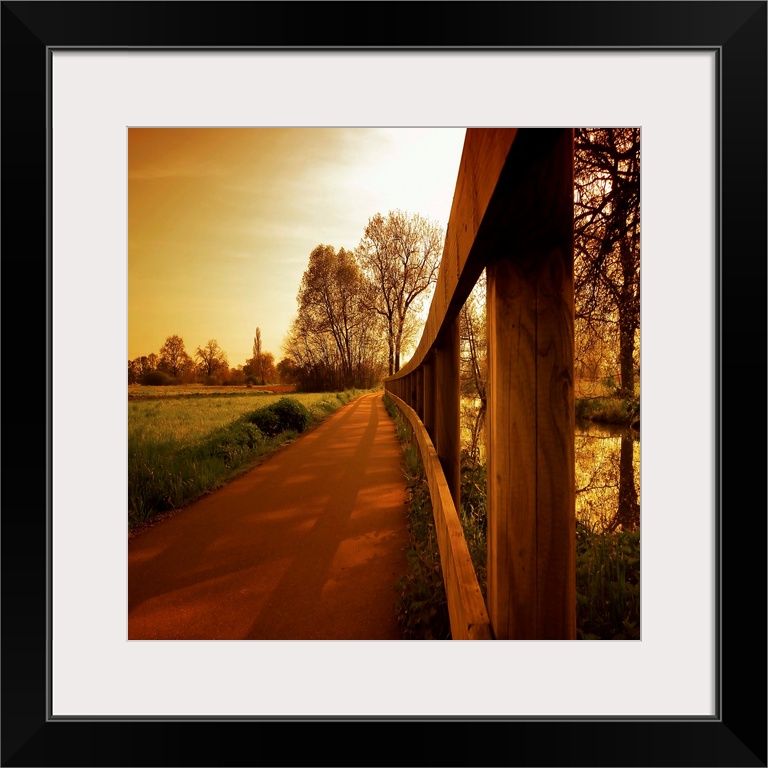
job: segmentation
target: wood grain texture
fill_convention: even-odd
[[[437,451],[456,509],[460,508],[460,490],[461,478],[460,474],[461,452],[460,412],[461,405],[460,394],[460,332],[458,318],[453,323],[448,332],[442,336],[436,349],[436,366],[437,390],[436,413]]]
[[[390,393],[390,397],[398,406],[410,425],[417,442],[427,478],[440,554],[441,567],[448,605],[452,640],[493,640],[489,616],[471,559],[456,508],[437,453],[431,440],[416,412],[403,401]]]
[[[434,445],[437,445],[435,425],[437,401],[435,354],[434,351],[423,361],[424,377],[424,414],[423,423]]]
[[[411,360],[384,384],[389,392],[405,391],[404,400],[427,419],[426,395],[424,362],[434,354],[436,399],[433,439],[455,507],[459,508],[460,461],[458,367],[458,314],[483,269],[487,268],[488,358],[487,454],[488,458],[488,606],[496,639],[575,639],[575,563],[573,333],[573,133],[571,129],[468,130],[436,289],[419,347]]]
[[[487,313],[488,361],[486,441],[487,463],[488,608],[496,636],[505,639],[536,639],[537,627],[536,582],[537,575],[536,516],[536,475],[537,455],[536,432],[536,334],[535,295],[527,283],[519,278],[519,270],[511,260],[490,264],[487,270]]]
[[[424,419],[424,366],[422,365],[417,368],[414,374],[416,385],[416,400],[414,409],[423,423]]]
[[[489,363],[487,437],[488,477],[488,604],[495,635],[498,639],[575,639],[575,539],[573,342],[572,211],[572,138],[566,134],[527,179],[527,192],[514,236],[507,241],[511,257],[492,261],[487,268],[487,306]]]
[[[395,377],[404,376],[416,369],[428,354],[438,336],[450,327],[484,268],[483,254],[472,250],[480,226],[483,222],[518,129],[467,129],[466,136],[445,241],[437,283],[419,346],[410,361],[404,365]]]

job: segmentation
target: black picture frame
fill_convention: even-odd
[[[691,2],[454,2],[450,3],[200,2],[2,2],[2,219],[5,369],[2,536],[2,766],[295,765],[766,766],[766,500],[765,496],[766,198],[766,2]],[[51,387],[50,190],[48,172],[50,51],[60,47],[110,49],[154,47],[205,49],[223,47],[456,50],[485,48],[708,49],[719,52],[719,182],[717,346],[718,512],[718,697],[716,718],[693,720],[688,718],[520,720],[466,718],[228,719],[217,718],[52,720],[49,716],[50,543],[48,533],[51,499]],[[617,697],[631,696],[632,669],[617,671]],[[683,616],[672,632],[699,632],[695,616]],[[696,371],[689,381],[669,383],[683,404],[685,388],[696,386]]]

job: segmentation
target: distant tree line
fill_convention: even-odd
[[[204,345],[197,347],[192,357],[186,351],[183,339],[178,335],[168,336],[158,353],[138,357],[128,362],[128,384],[162,385],[200,383],[211,385],[236,385],[284,383],[274,363],[274,355],[261,349],[261,333],[258,327],[254,338],[253,355],[245,364],[230,368],[226,354],[215,339],[211,339]]]
[[[277,365],[272,354],[262,350],[260,328],[255,329],[252,358],[234,369],[214,339],[188,356],[180,336],[169,336],[159,353],[129,361],[129,383],[172,383],[247,384],[292,383],[303,391],[336,391],[348,388],[369,388],[400,369],[403,355],[415,346],[437,278],[444,238],[441,227],[417,214],[397,210],[371,216],[354,251],[319,243],[312,251],[297,294],[298,310],[283,344],[283,358]],[[574,130],[574,241],[575,373],[578,378],[612,382],[623,395],[632,398],[639,375],[640,263],[640,130],[635,128]],[[462,394],[478,403],[467,426],[472,435],[473,454],[479,450],[485,410],[486,351],[485,292],[482,278],[462,311],[460,319],[462,355]]]
[[[302,391],[338,391],[351,388],[371,388],[400,369],[403,354],[413,346],[422,327],[422,313],[427,305],[437,278],[444,234],[440,226],[421,216],[396,210],[383,217],[379,212],[370,218],[354,251],[322,244],[312,249],[297,295],[298,312],[283,343],[283,358],[277,365],[272,354],[263,350],[260,329],[256,328],[251,359],[233,369],[214,338],[188,355],[180,335],[169,336],[158,352],[128,361],[128,384],[169,384],[197,382],[210,385],[293,384]]]
[[[436,224],[418,215],[397,210],[385,216],[379,213],[370,218],[357,248],[353,251],[322,244],[313,249],[297,295],[298,311],[283,345],[283,370],[302,391],[321,391],[373,387],[386,375],[399,371],[403,352],[416,340],[422,324],[420,315],[436,282],[443,243],[443,230]]]
[[[386,217],[379,213],[371,217],[354,252],[321,243],[312,251],[297,297],[298,313],[284,343],[282,369],[301,389],[313,390],[366,387],[399,370],[403,353],[412,347],[423,327],[424,311],[437,279],[444,235],[439,226],[417,215],[392,210]],[[574,130],[574,251],[575,373],[579,379],[596,381],[630,399],[635,397],[635,385],[639,379],[640,271],[640,128],[583,128]],[[462,360],[461,375],[463,396],[477,402],[466,425],[472,436],[472,453],[478,454],[485,412],[487,369],[484,278],[480,280],[460,315]]]

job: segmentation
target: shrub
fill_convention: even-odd
[[[234,425],[216,445],[214,449],[216,455],[223,460],[226,466],[236,465],[251,453],[254,449],[264,444],[264,434],[255,424],[242,423]]]
[[[257,426],[266,435],[273,437],[282,432],[288,431],[303,432],[312,420],[307,408],[297,400],[292,398],[281,398],[278,402],[255,411],[247,417],[248,421]]]
[[[142,376],[141,382],[143,385],[156,386],[167,386],[176,384],[176,380],[164,372],[159,370],[154,370],[148,372]]]
[[[295,399],[284,397],[272,406],[271,406],[278,415],[282,427],[282,431],[292,430],[301,433],[306,429],[310,422],[311,417],[309,411],[302,403]]]
[[[278,415],[272,406],[268,406],[255,411],[248,416],[248,421],[256,425],[261,432],[270,437],[274,437],[281,431],[280,420]]]
[[[242,370],[234,369],[230,370],[229,374],[225,382],[225,384],[233,386],[239,386],[244,385],[246,379],[245,374]]]

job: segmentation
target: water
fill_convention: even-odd
[[[640,523],[640,433],[627,427],[599,424],[577,421],[574,440],[575,456],[576,512],[577,520],[597,532],[638,530]],[[465,399],[462,403],[462,443],[465,448],[470,448],[474,410],[472,401]],[[476,442],[476,448],[480,462],[485,460],[484,436],[481,429]]]
[[[575,435],[576,516],[579,521],[599,532],[618,530],[638,530],[640,523],[640,434],[632,429],[586,422],[577,424]]]

